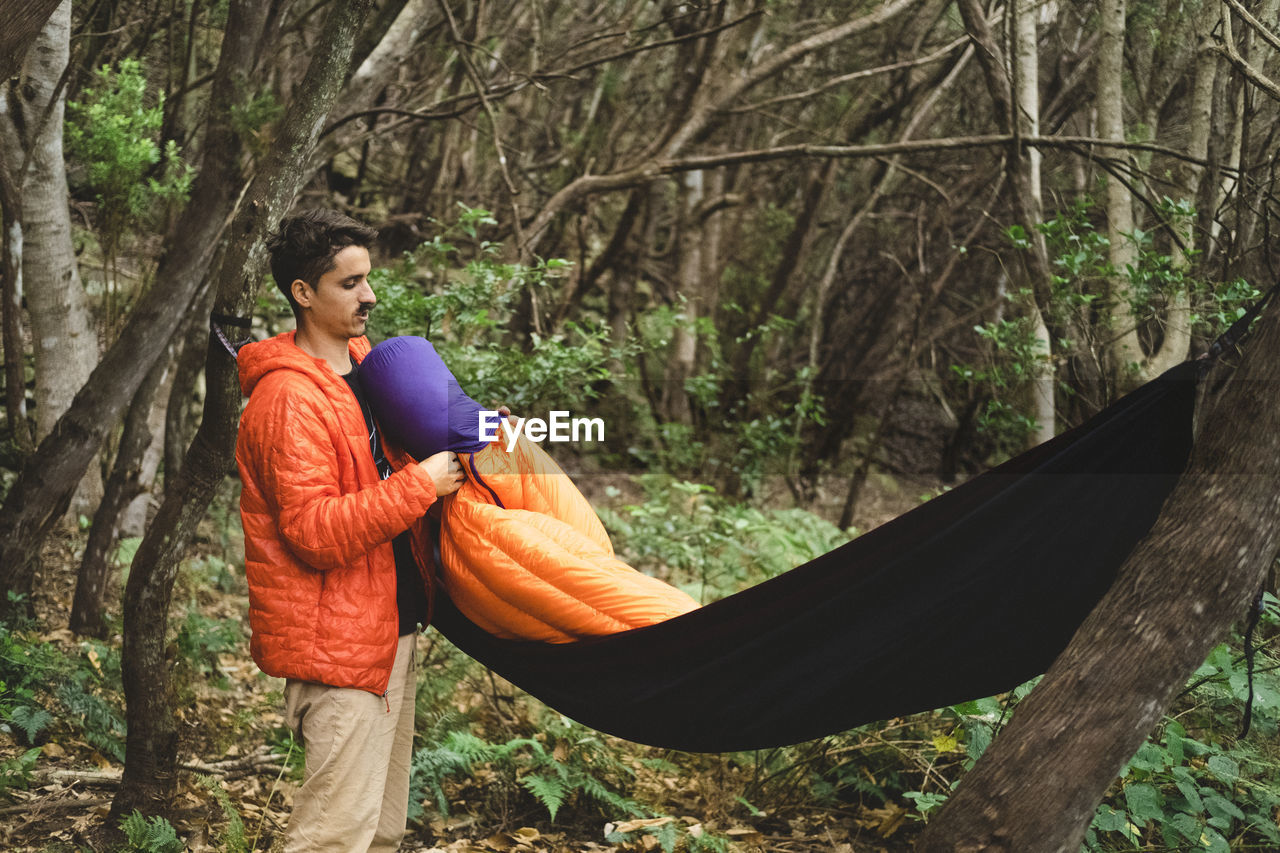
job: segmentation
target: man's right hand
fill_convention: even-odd
[[[427,458],[418,464],[432,480],[435,486],[437,497],[455,493],[464,480],[463,468],[455,452],[447,451],[442,451]]]

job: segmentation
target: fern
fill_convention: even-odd
[[[620,794],[606,786],[599,778],[589,773],[579,771],[573,775],[574,787],[579,790],[597,803],[616,811],[620,811],[637,816],[645,812],[637,802]]]
[[[549,812],[550,820],[554,822],[559,809],[563,804],[569,791],[566,781],[559,776],[548,776],[530,775],[520,779],[520,784],[533,794]]]
[[[135,809],[130,815],[121,820],[120,826],[126,836],[129,852],[134,853],[182,853],[185,846],[170,823],[162,816],[147,818]]]
[[[491,759],[496,752],[496,747],[467,732],[452,731],[445,734],[442,743],[416,750],[411,763],[409,818],[416,821],[422,817],[422,802],[428,794],[433,795],[439,814],[449,815],[447,797],[442,786],[443,779],[456,773],[468,773],[474,765]]]
[[[227,828],[223,835],[221,849],[230,853],[247,853],[249,846],[246,839],[244,824],[238,812],[220,781],[210,775],[198,774],[195,779],[210,792],[219,805],[228,823]]]
[[[8,719],[10,723],[18,728],[24,733],[28,745],[34,745],[36,736],[52,722],[53,716],[43,708],[33,707],[24,705],[16,708],[11,712]]]
[[[77,679],[61,683],[56,690],[57,697],[72,714],[80,717],[80,724],[88,743],[123,764],[126,727],[116,710],[101,697],[87,691]]]
[[[674,820],[661,825],[654,834],[664,853],[674,853],[675,849],[681,833],[680,833]]]

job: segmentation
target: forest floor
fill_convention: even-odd
[[[450,812],[440,814],[430,807],[411,825],[402,850],[474,853],[691,850],[886,853],[909,849],[909,840],[922,824],[908,802],[817,803],[776,767],[778,755],[681,755],[596,735],[597,750],[616,764],[608,773],[627,777],[625,797],[645,805],[640,813],[608,808],[583,796],[569,797],[552,822],[547,808],[516,782],[513,767],[485,763],[443,785]],[[239,567],[242,553],[233,505],[229,502],[207,523],[175,588],[172,620],[177,631],[170,649],[180,740],[181,783],[171,822],[188,850],[278,850],[301,770],[282,716],[281,680],[264,677],[249,658],[247,643],[247,597]],[[12,785],[0,784],[0,849],[17,853],[127,850],[106,820],[121,771],[122,735],[90,710],[79,713],[63,709],[30,742],[13,726],[0,733],[0,762]],[[419,642],[424,684],[447,684],[444,695],[419,696],[419,730],[444,715],[465,716],[472,731],[495,743],[523,736],[536,738],[548,710],[469,661],[430,631]],[[69,529],[46,548],[35,602],[37,620],[10,634],[59,654],[119,712],[119,635],[102,643],[86,642],[65,628],[83,534]],[[914,505],[925,487],[904,489],[873,485],[862,504],[858,528],[866,530]],[[583,488],[596,501],[616,480],[589,477]],[[31,742],[40,747],[39,756],[13,775]],[[572,747],[568,739],[546,744],[557,757]],[[771,787],[751,786],[766,772],[782,779]],[[753,790],[760,799],[750,802],[740,793]],[[838,514],[838,496],[829,499]]]

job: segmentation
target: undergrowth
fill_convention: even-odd
[[[119,686],[119,650],[96,640],[79,641],[71,651],[39,637],[35,623],[11,616],[9,622],[0,622],[0,727],[28,746],[38,746],[55,731],[81,738],[103,755],[117,762],[123,762],[125,726]],[[10,772],[0,772],[0,794],[20,780]],[[14,607],[9,612],[18,613],[22,608]]]

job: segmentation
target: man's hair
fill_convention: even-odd
[[[274,280],[297,316],[299,308],[290,290],[293,280],[302,280],[315,288],[321,276],[335,268],[334,256],[341,250],[353,245],[369,249],[378,236],[375,230],[339,212],[326,209],[312,209],[283,219],[279,227],[267,240],[267,248],[271,256],[270,265]]]

